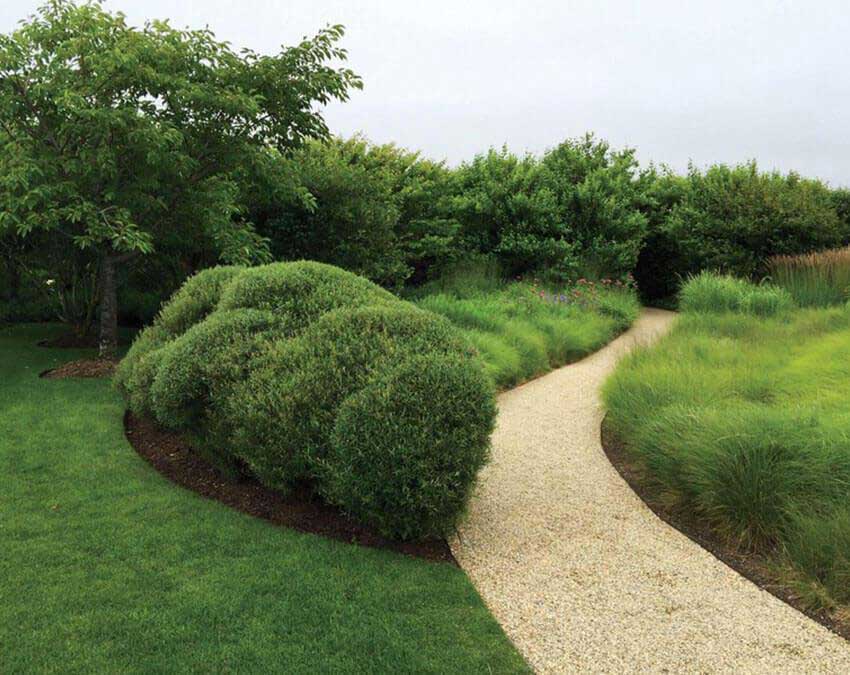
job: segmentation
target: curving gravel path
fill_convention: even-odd
[[[737,574],[695,543],[657,518],[627,486],[602,452],[599,437],[602,414],[598,390],[619,357],[636,344],[650,341],[670,328],[673,313],[646,309],[632,329],[596,354],[501,395],[491,463],[483,472],[468,517],[450,547],[512,640],[537,672],[677,672],[850,673],[850,644]]]

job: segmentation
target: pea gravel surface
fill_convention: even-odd
[[[747,580],[653,514],[611,466],[600,445],[600,425],[603,415],[599,389],[619,358],[636,345],[649,343],[670,329],[674,314],[647,308],[629,331],[590,357],[501,395],[491,462],[482,473],[465,522],[450,543],[455,556],[520,651],[537,672],[665,672],[850,673],[850,644]]]

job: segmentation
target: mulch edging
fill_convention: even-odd
[[[644,471],[629,457],[625,444],[616,436],[605,418],[601,426],[601,445],[609,461],[630,487],[656,516],[689,538],[729,567],[758,586],[843,638],[850,641],[850,622],[837,619],[825,611],[812,610],[804,606],[796,595],[790,590],[777,584],[776,579],[769,573],[766,559],[761,556],[744,554],[734,549],[708,528],[687,520],[659,503]]]
[[[134,415],[127,410],[124,417],[125,434],[133,449],[161,474],[173,482],[206,498],[213,499],[249,515],[266,520],[274,524],[340,541],[367,547],[385,549],[435,562],[441,562],[458,565],[445,540],[429,540],[418,542],[399,542],[388,540],[318,499],[306,486],[284,495],[269,489],[249,478],[236,479],[224,475],[191,448],[187,441],[178,434],[164,430],[151,419]]]
[[[104,378],[112,376],[119,361],[114,358],[94,358],[92,359],[80,359],[66,363],[56,368],[44,371],[39,376],[46,379],[89,378]]]

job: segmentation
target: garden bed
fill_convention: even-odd
[[[806,606],[802,599],[786,586],[777,583],[770,559],[761,555],[743,553],[731,546],[706,525],[684,517],[664,504],[646,470],[630,457],[626,445],[604,419],[601,428],[601,445],[609,461],[630,487],[656,516],[686,536],[748,580],[844,638],[850,641],[850,622],[839,615],[835,615]]]
[[[39,376],[49,379],[84,378],[96,378],[111,377],[114,373],[118,360],[114,358],[93,358],[91,359],[80,359],[69,362],[55,368],[42,372]]]
[[[638,350],[622,362],[603,388],[609,431],[617,434],[630,462],[614,461],[623,472],[635,479],[640,494],[669,521],[746,576],[845,637],[850,637],[850,490],[850,436],[848,432],[848,355],[850,351],[850,309],[841,306],[821,309],[799,309],[789,291],[769,284],[754,285],[740,279],[704,273],[688,281],[679,295],[682,314],[672,332],[652,349]]]
[[[175,483],[204,497],[215,500],[244,513],[292,529],[362,546],[385,549],[432,561],[457,564],[445,539],[435,539],[413,542],[390,541],[345,515],[342,511],[325,503],[315,496],[309,485],[303,484],[288,495],[269,489],[249,477],[234,478],[226,476],[194,451],[186,439],[181,435],[161,429],[153,420],[133,415],[129,410],[124,417],[124,426],[127,439],[134,450],[161,474]]]

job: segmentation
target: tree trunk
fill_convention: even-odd
[[[101,263],[100,278],[100,306],[99,353],[101,357],[112,356],[117,352],[117,335],[118,331],[117,318],[117,286],[115,274],[115,259],[107,254],[103,256]]]

